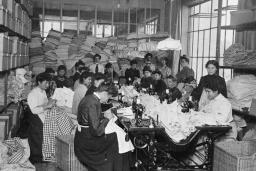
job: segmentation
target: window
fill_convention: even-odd
[[[50,29],[58,30],[62,32],[67,31],[74,33],[87,33],[87,35],[93,35],[97,37],[105,37],[126,35],[130,33],[136,33],[153,34],[157,33],[160,29],[160,16],[161,12],[160,9],[149,8],[127,7],[121,5],[110,8],[106,8],[97,6],[87,5],[86,2],[82,4],[79,4],[64,2],[63,5],[61,0],[56,0],[51,2],[48,1],[43,5],[44,9],[35,8],[34,13],[33,22],[39,21],[41,33],[43,37],[47,36]]]
[[[223,65],[223,56],[224,50],[228,48],[234,42],[235,36],[234,31],[231,30],[218,30],[218,0],[211,0],[195,6],[190,8],[189,25],[189,29],[188,33],[189,37],[189,47],[188,56],[190,56],[191,66],[195,72],[195,76],[198,82],[202,76],[207,74],[205,66],[208,60],[214,60],[218,59],[221,66]],[[230,24],[230,13],[238,3],[238,0],[223,0],[222,9],[222,23],[221,21],[222,26]],[[219,72],[220,76],[223,76],[228,81],[232,76],[232,71],[229,69],[225,69],[221,68]],[[222,32],[221,33],[220,42],[220,56],[221,57],[217,58],[217,35],[218,31]]]

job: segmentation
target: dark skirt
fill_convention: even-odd
[[[42,161],[42,151],[43,133],[43,124],[41,120],[38,116],[39,115],[34,114],[30,113],[32,114],[29,117],[29,121],[30,121],[28,129],[28,140],[30,148],[30,156],[29,160],[33,163],[43,162]]]
[[[77,131],[76,132],[74,142],[74,148],[75,154],[80,162],[87,166],[89,171],[129,171],[129,163],[128,159],[127,154],[123,155],[119,154],[118,151],[118,146],[117,137],[115,133],[104,135],[99,137],[93,136],[90,134],[89,129],[84,128],[83,127],[81,132]]]

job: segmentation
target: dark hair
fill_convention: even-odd
[[[161,71],[157,70],[156,70],[152,73],[155,74],[159,74],[161,77],[162,75]]]
[[[93,58],[94,62],[97,56],[98,58],[99,56],[100,61],[101,59],[101,55],[97,54],[95,54]]]
[[[84,66],[82,67],[81,67],[77,70],[81,73],[86,71],[89,72],[89,68]]]
[[[209,64],[210,65],[211,64],[215,66],[217,70],[219,69],[219,65],[218,61],[214,60],[210,60],[206,63],[205,67],[207,68]]]
[[[58,73],[60,70],[64,70],[66,73],[67,69],[65,65],[61,65],[60,66],[59,65],[57,69]]]
[[[211,89],[213,91],[218,91],[219,94],[221,92],[220,81],[219,77],[215,75],[209,75],[206,77],[206,81],[204,87],[204,88]]]
[[[97,92],[101,92],[105,91],[108,92],[109,95],[113,96],[117,96],[118,95],[118,91],[116,87],[112,84],[100,84],[95,91]]]
[[[177,82],[177,79],[171,75],[170,75],[166,78],[169,79],[170,79],[175,82],[176,80]]]
[[[152,72],[151,68],[149,66],[145,66],[143,69],[143,73],[146,71]]]
[[[188,64],[189,62],[189,58],[186,57],[186,55],[184,55],[180,57],[180,61],[185,60]]]
[[[92,77],[93,75],[93,73],[89,72],[84,72],[80,75],[79,80],[79,81],[82,85],[83,81],[83,79],[87,79],[88,77]]]
[[[76,69],[81,65],[83,65],[84,67],[85,63],[83,61],[79,60],[79,61],[75,63],[75,67]]]
[[[144,59],[147,60],[150,58],[154,57],[153,56],[151,53],[147,53],[146,55],[145,53]]]
[[[163,59],[167,64],[168,62],[168,58],[164,57],[165,58],[161,58],[161,62]]]
[[[36,76],[36,82],[38,85],[39,81],[40,83],[44,81],[50,81],[51,79],[51,78],[50,74],[43,72],[45,73],[41,73]]]
[[[104,79],[105,81],[106,78],[104,74],[102,73],[98,73],[94,74],[94,78],[93,76],[94,80],[99,80]]]
[[[54,69],[52,68],[48,68],[48,66],[45,70],[45,73],[50,74],[51,73],[55,73]]]
[[[130,65],[137,64],[137,61],[135,59],[130,61]]]
[[[107,63],[105,66],[106,69],[111,68],[112,68],[112,63]]]
[[[187,77],[185,80],[184,78],[184,83],[189,83],[189,85],[192,81],[196,81],[194,77],[192,76]]]

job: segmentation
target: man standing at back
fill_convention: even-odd
[[[103,73],[104,75],[104,66],[100,63],[101,57],[99,54],[95,54],[93,60],[94,58],[94,65],[93,63],[90,67],[90,71],[93,73]]]

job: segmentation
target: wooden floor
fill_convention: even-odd
[[[60,171],[62,170],[58,168],[55,163],[36,163],[38,164],[34,164],[36,168],[36,171]]]
[[[63,171],[57,167],[55,163],[37,163],[39,164],[34,164],[36,168],[36,171]],[[175,170],[171,169],[173,170],[155,170],[158,171],[204,171],[206,170],[198,169],[194,170],[192,169],[188,169],[184,170],[180,169],[173,169]],[[131,171],[136,171],[136,169],[131,169]]]

